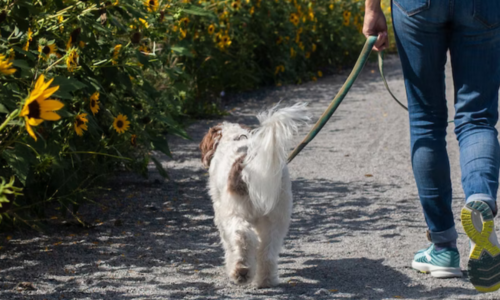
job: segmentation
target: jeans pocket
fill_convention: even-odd
[[[488,28],[492,28],[496,27],[500,25],[500,1],[496,0],[474,0],[474,18]]]
[[[411,16],[429,8],[430,6],[430,0],[393,0],[394,4],[402,10],[406,15]]]

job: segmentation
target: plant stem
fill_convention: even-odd
[[[10,121],[19,115],[19,109],[15,109],[17,110],[14,110],[0,126],[0,132],[7,126]]]
[[[56,61],[45,70],[44,72],[47,72],[57,64],[66,58],[66,56],[61,57],[60,59]]]
[[[63,152],[60,154],[87,154],[98,155],[107,156],[115,158],[128,160],[132,161],[132,159],[130,158],[117,156],[104,153],[95,152],[89,151],[74,151],[72,152]]]

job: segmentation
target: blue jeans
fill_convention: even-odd
[[[457,239],[452,209],[452,189],[450,177],[450,167],[445,140],[448,115],[445,94],[445,67],[448,49],[450,53],[455,92],[455,133],[459,142],[462,183],[467,201],[484,200],[496,213],[496,199],[498,187],[500,160],[500,149],[495,126],[498,119],[498,93],[500,86],[500,0],[393,0],[392,6],[393,24],[398,49],[402,65],[408,101],[411,136],[411,156],[413,169],[420,199],[432,241],[436,243],[450,242]]]

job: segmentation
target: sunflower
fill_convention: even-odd
[[[146,45],[141,45],[138,49],[138,51],[145,53],[143,54],[147,54],[151,53],[151,49]]]
[[[76,68],[78,64],[78,54],[76,48],[71,48],[73,49],[70,49],[67,55],[66,62],[67,67],[68,71],[73,72]]]
[[[131,138],[130,142],[133,147],[136,147],[137,145],[137,135],[133,134],[131,137]]]
[[[295,13],[291,13],[293,14],[290,14],[290,19],[289,17],[290,22],[291,22],[296,26],[297,26],[300,20],[299,17],[299,15]]]
[[[32,41],[32,35],[33,33],[30,28],[28,28],[27,37],[27,41],[25,45],[24,47],[23,45],[23,50],[26,51],[28,51],[29,47],[30,41]]]
[[[157,11],[159,5],[158,0],[144,0],[144,4],[150,12],[153,11]]]
[[[145,19],[139,18],[139,20],[141,23],[145,28],[149,28],[149,24],[148,23]]]
[[[276,67],[275,71],[275,75],[279,73],[280,72],[284,72],[285,70],[285,69],[284,65],[280,65]]]
[[[343,14],[344,19],[343,24],[344,26],[348,26],[350,22],[351,12],[348,11],[344,11]]]
[[[88,121],[87,117],[86,119],[87,114],[85,113],[77,115],[75,120],[74,127],[75,131],[79,136],[83,136],[83,131],[87,131],[88,130],[88,126],[86,124]]]
[[[313,21],[315,17],[314,14],[315,13],[311,10],[310,10],[308,15],[311,21]]]
[[[181,39],[184,39],[187,35],[187,30],[185,30],[181,28],[179,29],[181,34]]]
[[[313,43],[312,46],[312,52],[315,52],[317,48],[316,44]]]
[[[252,6],[250,9],[249,13],[252,15],[255,13],[255,7]]]
[[[127,119],[127,116],[125,115],[120,114],[114,119],[113,126],[118,133],[121,134],[128,130],[130,123]]]
[[[190,21],[189,18],[185,17],[187,18],[182,18],[179,22],[180,24],[186,26],[188,25]]]
[[[213,34],[215,30],[215,27],[212,23],[208,28],[208,32],[211,36]]]
[[[222,48],[228,47],[230,46],[232,42],[229,36],[227,34],[220,37],[219,47]]]
[[[90,108],[94,116],[98,112],[100,108],[99,105],[99,97],[100,95],[98,91],[94,92],[90,98]]]
[[[47,82],[44,81],[44,75],[42,74],[38,79],[33,90],[25,101],[23,108],[20,114],[20,117],[24,117],[26,122],[26,128],[31,137],[37,140],[36,136],[31,126],[36,126],[40,124],[45,120],[50,121],[56,121],[61,118],[55,111],[59,110],[64,107],[64,104],[56,100],[46,99],[49,97],[59,89],[59,86],[49,87],[53,80],[53,78]]]
[[[71,50],[69,49],[73,46],[80,45],[81,47],[81,43],[79,43],[80,40],[81,28],[75,28],[71,33],[68,41],[66,45],[66,50]]]
[[[323,75],[322,71],[318,71],[317,73],[318,77],[322,77]]]
[[[63,15],[59,15],[58,18],[58,22],[59,24],[63,23],[64,19]],[[62,26],[61,24],[59,28],[61,33],[63,32],[64,28],[63,24]]]
[[[71,35],[66,45],[66,50],[70,50],[70,49],[72,45],[72,38]]]
[[[0,73],[4,74],[5,75],[11,75],[16,72],[16,69],[12,68],[11,69],[12,63],[5,55],[0,54]]]
[[[15,51],[12,47],[9,51],[10,51],[9,54],[9,60],[14,60],[15,56]]]
[[[238,10],[240,6],[240,4],[238,0],[237,0],[235,1],[231,4],[231,7],[236,10]]]
[[[39,53],[44,55],[44,59],[48,58],[49,57],[53,54],[56,54],[56,46],[54,43],[50,45],[46,45],[42,47],[43,46],[39,45],[38,50]]]
[[[117,44],[114,48],[113,52],[112,63],[113,65],[117,64],[118,56],[122,47],[122,45],[121,44]]]

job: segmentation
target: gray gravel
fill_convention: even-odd
[[[280,260],[281,283],[277,288],[259,290],[230,285],[222,269],[223,256],[213,218],[213,210],[205,188],[208,174],[201,165],[197,146],[206,130],[221,120],[198,121],[188,129],[193,141],[171,138],[174,159],[160,157],[172,180],[162,180],[151,166],[150,179],[143,179],[127,174],[120,175],[96,200],[100,205],[82,207],[82,218],[97,225],[90,229],[61,223],[56,219],[50,221],[55,224],[44,233],[18,232],[0,235],[0,299],[315,299],[500,299],[500,292],[479,295],[466,278],[441,280],[417,272],[409,268],[414,251],[426,246],[425,225],[410,167],[407,114],[390,99],[381,82],[375,64],[368,64],[364,71],[336,113],[318,136],[290,165],[295,201],[292,223]],[[255,112],[279,101],[288,104],[308,100],[314,117],[318,117],[338,90],[348,74],[344,73],[299,86],[265,89],[242,95],[232,100],[226,120],[255,125]],[[458,218],[464,196],[461,190],[457,143],[450,124],[448,141],[454,188],[454,207],[459,235],[459,249],[462,254],[462,269],[466,266],[467,240]],[[400,66],[396,58],[390,58],[386,67],[390,85],[398,97],[405,99]],[[451,76],[448,76],[448,97],[453,98]],[[304,128],[296,142],[307,132]]]

